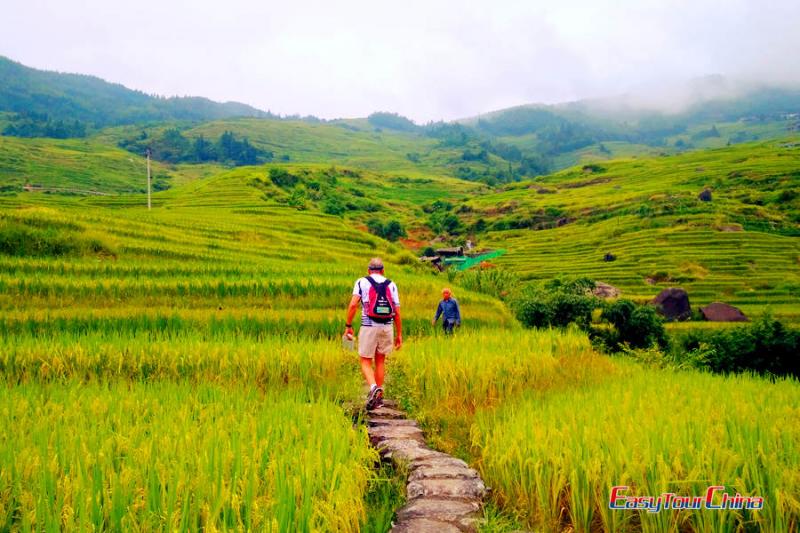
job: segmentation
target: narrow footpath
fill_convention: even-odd
[[[427,447],[422,432],[415,421],[408,419],[395,403],[387,400],[382,407],[368,412],[367,419],[369,438],[384,459],[392,461],[397,468],[408,470],[407,491],[407,502],[397,513],[397,519],[391,531],[395,533],[447,533],[476,532],[479,524],[486,488],[477,472],[460,459]]]

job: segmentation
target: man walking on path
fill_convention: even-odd
[[[400,349],[402,344],[402,326],[400,312],[400,301],[396,284],[384,276],[384,267],[381,258],[373,258],[368,265],[368,276],[358,279],[355,284],[347,313],[345,336],[353,338],[352,322],[359,307],[361,307],[361,327],[358,337],[358,348],[362,373],[370,389],[367,398],[367,409],[373,409],[382,405],[385,368],[385,357],[395,349]]]
[[[459,306],[456,299],[452,297],[452,291],[448,288],[444,288],[442,292],[443,298],[438,306],[435,317],[432,322],[434,326],[441,315],[443,319],[443,330],[446,335],[452,334],[454,327],[460,327],[461,323],[461,318]]]

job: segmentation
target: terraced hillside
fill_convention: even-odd
[[[361,387],[354,353],[342,350],[339,339],[352,286],[372,255],[384,256],[390,276],[400,285],[405,332],[411,339],[431,333],[430,318],[444,280],[424,271],[407,251],[347,225],[338,217],[263,202],[260,191],[245,184],[240,191],[256,194],[227,197],[230,207],[204,206],[194,186],[184,188],[185,202],[179,202],[179,187],[151,211],[123,202],[143,196],[83,197],[29,193],[0,197],[0,337],[0,420],[17,430],[0,447],[0,529],[89,528],[199,530],[213,527],[283,531],[385,531],[389,526],[395,499],[381,499],[387,480],[372,473],[376,457],[361,426],[354,426],[341,407],[344,402],[360,401]],[[457,291],[471,327],[517,328],[500,302],[486,296]],[[98,202],[123,201],[113,208]]]
[[[238,213],[233,210],[208,208],[132,209],[26,207],[9,209],[7,202],[2,211],[2,235],[5,253],[0,259],[3,273],[1,279],[5,328],[52,332],[78,324],[90,329],[126,330],[151,321],[165,320],[166,327],[204,328],[211,322],[224,329],[248,328],[255,337],[270,333],[302,333],[313,336],[335,335],[341,328],[341,307],[347,302],[354,278],[361,276],[369,257],[380,253],[393,265],[392,276],[404,289],[404,306],[410,331],[425,329],[441,283],[420,270],[415,258],[401,248],[344,225],[338,218],[283,208],[260,208]],[[505,323],[510,319],[500,305],[484,296],[465,294],[461,297],[476,322]]]
[[[23,186],[28,184],[53,192],[82,195],[97,193],[103,194],[142,193],[146,191],[146,163],[144,158],[115,147],[93,141],[72,139],[28,139],[0,136],[0,184],[5,192],[21,192]],[[154,161],[152,169],[155,190],[163,189],[185,181],[183,174]]]
[[[775,314],[796,321],[800,312],[798,305],[798,234],[800,146],[796,140],[788,139],[671,156],[621,160],[587,165],[497,189],[437,174],[378,171],[330,164],[272,163],[264,166],[229,169],[213,165],[155,166],[157,182],[173,186],[153,195],[154,206],[171,210],[191,207],[233,209],[245,219],[250,210],[275,210],[275,221],[286,211],[311,219],[329,212],[340,216],[325,218],[361,231],[370,220],[400,220],[416,246],[424,246],[438,234],[430,226],[428,210],[437,200],[451,203],[464,229],[449,237],[453,243],[469,237],[481,247],[502,248],[509,252],[496,262],[521,274],[525,280],[546,279],[562,274],[585,275],[619,286],[628,297],[649,299],[665,286],[684,285],[696,305],[721,300],[740,306],[749,314],[761,314],[768,306]],[[46,184],[58,184],[74,190],[91,187],[122,191],[142,181],[143,160],[118,149],[81,141],[3,139],[11,189],[33,168]],[[142,206],[143,193],[74,198],[20,192],[8,202],[89,205],[109,208]],[[712,199],[707,203],[697,197],[706,188]],[[607,252],[617,260],[604,261]]]
[[[729,378],[692,371],[673,372],[599,355],[580,330],[523,331],[499,300],[454,287],[466,320],[454,339],[442,337],[429,323],[446,276],[428,271],[403,245],[378,239],[361,227],[366,218],[377,215],[401,218],[419,236],[432,237],[423,207],[445,199],[465,224],[509,225],[530,215],[542,229],[493,230],[475,235],[480,245],[503,246],[509,253],[497,260],[533,279],[564,273],[598,273],[636,295],[633,260],[658,262],[644,251],[654,234],[662,256],[679,243],[691,263],[683,272],[699,291],[705,275],[709,298],[756,278],[790,284],[797,271],[782,254],[797,253],[791,193],[794,152],[766,146],[723,152],[723,157],[755,159],[740,176],[722,176],[710,204],[690,201],[700,184],[680,182],[665,165],[658,179],[682,192],[658,197],[665,188],[644,171],[664,159],[618,162],[605,169],[574,170],[500,191],[442,176],[417,177],[325,164],[280,164],[219,170],[207,165],[192,174],[176,166],[184,183],[154,194],[154,210],[145,210],[143,193],[89,196],[13,192],[0,197],[0,418],[15,430],[0,447],[0,529],[71,529],[341,531],[387,531],[403,498],[391,473],[373,471],[376,457],[363,427],[348,416],[363,392],[354,354],[340,347],[344,304],[370,256],[382,255],[401,290],[406,346],[390,358],[388,392],[423,423],[431,445],[463,457],[495,488],[486,513],[488,531],[546,529],[658,531],[754,528],[776,531],[796,529],[800,508],[790,496],[798,492],[797,383],[793,379]],[[629,482],[633,494],[703,491],[708,481],[766,499],[763,513],[730,510],[711,517],[692,511],[655,515],[642,511],[608,512],[608,486]],[[660,414],[691,397],[681,419],[619,421],[619,405],[637,412],[641,396]],[[763,178],[759,194],[770,230],[739,196],[727,197],[723,185],[731,181],[731,195],[743,193],[746,181]],[[617,261],[581,264],[604,230],[619,244]],[[788,316],[796,315],[797,302],[777,291],[765,298]],[[750,238],[752,271],[736,269],[742,237]],[[716,237],[702,246],[679,239],[692,229]],[[596,187],[613,202],[599,208],[590,199]],[[346,208],[338,216],[324,213],[333,196]],[[629,456],[631,438],[641,438],[642,456]],[[773,209],[767,200],[781,194],[787,209]],[[732,284],[715,286],[722,271],[729,273]],[[669,212],[671,202],[687,203],[682,213]],[[596,407],[589,419],[579,407],[588,403]],[[365,188],[380,209],[366,207]],[[668,424],[680,438],[663,439]],[[730,209],[744,219],[725,219]],[[727,225],[744,231],[717,231]],[[706,416],[711,404],[719,417]]]
[[[731,147],[676,156],[624,160],[573,168],[552,175],[506,187],[503,192],[475,197],[468,201],[464,221],[474,225],[480,218],[490,230],[479,243],[509,250],[496,263],[514,270],[528,280],[547,279],[560,274],[584,275],[616,285],[630,298],[652,298],[662,287],[679,285],[686,288],[697,305],[719,300],[742,306],[746,312],[761,313],[767,305],[777,314],[796,320],[800,319],[800,151],[800,144],[795,139]],[[702,201],[698,195],[707,188],[712,201]],[[616,260],[605,261],[605,254],[612,254]]]

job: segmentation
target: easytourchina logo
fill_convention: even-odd
[[[737,492],[733,495],[726,492],[724,486],[708,486],[703,496],[683,496],[673,493],[663,493],[658,496],[636,496],[625,494],[630,490],[630,486],[613,486],[610,493],[609,508],[613,510],[645,510],[650,513],[657,513],[663,510],[697,510],[701,509],[714,510],[762,510],[764,503],[763,497],[757,496],[744,496]]]

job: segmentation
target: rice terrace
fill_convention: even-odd
[[[0,531],[541,532],[800,532],[800,71],[778,51],[800,46],[788,24],[800,22],[800,7],[779,1],[782,16],[768,19],[735,6],[691,45],[673,40],[703,18],[699,12],[612,7],[602,37],[590,30],[599,8],[584,1],[574,10],[502,1],[494,13],[450,2],[430,6],[258,5],[240,0],[218,7],[201,0],[191,13],[147,1],[124,11],[143,36],[116,34],[116,8],[94,1],[85,16],[52,1],[44,14],[28,6],[7,6],[9,33],[0,37],[0,507]],[[641,44],[657,73],[632,52],[611,63],[604,52],[636,49],[624,20],[665,33]],[[734,53],[737,23],[755,17],[745,53]],[[525,37],[537,27],[547,46]],[[24,31],[25,21],[40,17],[41,27]],[[775,61],[752,59],[769,47]],[[586,31],[571,31],[564,16]]]

